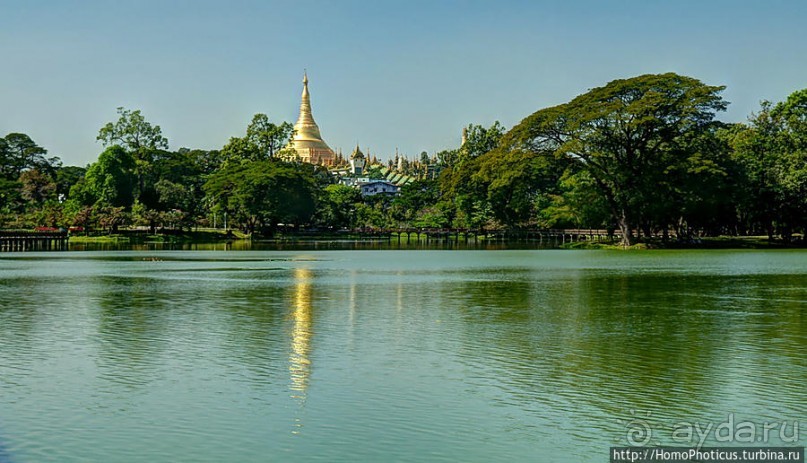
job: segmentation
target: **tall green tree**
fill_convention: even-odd
[[[505,129],[497,120],[489,129],[480,125],[470,124],[463,130],[464,142],[458,149],[446,150],[437,153],[438,162],[442,169],[439,180],[441,195],[444,200],[438,209],[443,217],[458,227],[482,228],[493,218],[493,211],[487,197],[486,182],[476,175],[479,168],[478,158],[496,148],[503,136]]]
[[[308,222],[314,214],[316,206],[316,199],[319,195],[317,178],[313,166],[300,165],[274,160],[264,160],[243,163],[226,167],[211,175],[203,187],[215,212],[226,212],[241,224],[244,230],[249,233],[265,230],[271,234],[279,223],[300,225]]]
[[[782,224],[782,237],[789,241],[796,230],[800,230],[804,234],[807,230],[807,88],[793,93],[784,101],[777,104],[773,109],[772,114],[780,126],[782,151],[780,159],[781,166],[777,171],[782,188],[783,211]]]
[[[15,180],[10,180],[0,176],[0,226],[4,226],[3,220],[3,216],[8,216],[23,209],[24,205],[20,190],[20,183]]]
[[[52,176],[57,168],[62,165],[59,157],[47,157],[47,150],[39,145],[31,139],[28,135],[20,133],[11,133],[0,139],[0,175],[8,179],[17,179],[22,172],[29,169],[37,169],[47,175]]]
[[[131,110],[120,107],[117,110],[119,117],[117,121],[108,123],[100,129],[97,138],[105,147],[120,146],[132,155],[134,162],[133,170],[136,180],[133,197],[151,207],[156,207],[158,202],[158,195],[154,186],[158,180],[153,171],[153,163],[158,159],[166,155],[168,147],[168,140],[163,135],[159,125],[153,125],[145,119],[140,110]]]
[[[134,188],[136,183],[135,168],[135,162],[131,154],[119,146],[113,145],[102,152],[97,161],[89,166],[83,181],[75,185],[71,191],[71,196],[76,197],[88,205],[97,204],[103,206],[129,208],[134,201]]]
[[[430,179],[416,180],[401,187],[400,194],[393,198],[390,204],[389,211],[391,218],[398,223],[399,226],[408,227],[413,226],[421,218],[435,207],[440,199],[440,190],[438,181]]]
[[[203,212],[204,196],[202,189],[206,177],[214,171],[216,167],[209,165],[208,162],[216,162],[210,159],[210,151],[180,149],[176,152],[164,152],[164,155],[154,161],[152,166],[153,186],[157,201],[150,204],[153,208],[163,211],[180,210],[183,218],[188,219],[192,216],[199,215]]]
[[[476,175],[478,163],[475,159],[444,169],[441,173],[439,179],[441,202],[440,208],[453,226],[461,228],[481,228],[486,226],[492,217],[491,207],[487,199],[487,191],[485,183]]]
[[[266,114],[259,113],[255,115],[248,126],[244,137],[232,137],[226,145],[221,150],[222,157],[230,164],[245,161],[256,161],[274,158],[288,143],[294,132],[293,125],[287,122],[276,124],[270,121]]]
[[[452,167],[457,164],[458,154],[459,149],[447,149],[437,152],[436,156],[438,160],[438,164],[442,167]]]
[[[325,187],[317,208],[317,218],[320,225],[326,226],[330,226],[338,228],[355,226],[357,207],[362,201],[361,193],[358,189],[350,186],[338,184],[332,184]]]
[[[549,152],[540,153],[518,150],[493,150],[479,157],[470,167],[475,172],[472,177],[472,183],[478,184],[490,208],[491,214],[498,222],[508,227],[520,227],[534,225],[534,219],[537,214],[536,206],[541,195],[557,194],[559,181],[568,163],[561,159],[557,159]]]
[[[488,128],[474,124],[470,124],[464,129],[465,141],[460,148],[458,154],[458,162],[465,162],[469,160],[474,159],[496,148],[507,129],[498,121],[496,121]]]
[[[706,85],[694,78],[668,73],[657,75],[647,75],[613,81],[602,87],[593,89],[568,103],[538,111],[525,119],[508,134],[505,141],[511,148],[540,152],[548,150],[577,164],[588,172],[605,200],[622,233],[624,245],[632,244],[634,240],[633,228],[640,225],[642,209],[654,196],[650,189],[656,187],[644,179],[656,177],[670,166],[692,155],[688,139],[710,127],[717,112],[725,110],[727,104],[720,95],[724,87]]]
[[[294,132],[294,128],[292,124],[288,122],[284,122],[277,124],[271,122],[266,114],[259,113],[255,115],[247,128],[246,138],[252,145],[256,147],[261,159],[273,158],[282,149],[288,144],[290,138]]]
[[[153,125],[146,120],[139,109],[134,111],[118,106],[117,111],[119,118],[116,122],[109,122],[100,129],[97,139],[102,142],[104,146],[118,145],[131,152],[144,149],[154,150],[159,149],[168,150],[168,140],[163,136],[159,125]]]
[[[792,93],[784,102],[775,103],[764,101],[759,112],[751,116],[748,124],[735,126],[727,132],[727,137],[734,151],[735,160],[741,166],[746,184],[738,210],[745,220],[746,227],[752,232],[760,231],[773,238],[776,234],[789,241],[797,230],[804,231],[807,224],[807,132],[807,89]]]
[[[60,196],[65,199],[69,199],[69,193],[71,188],[81,180],[83,179],[87,169],[83,167],[75,166],[63,166],[58,169],[56,173],[56,191],[57,197]]]
[[[197,199],[192,189],[193,184],[176,183],[166,179],[161,179],[156,184],[156,190],[158,194],[162,210],[173,213],[174,223],[181,228],[186,226],[189,227],[193,224],[193,216],[200,211],[200,206],[203,202]]]

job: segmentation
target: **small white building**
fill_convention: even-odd
[[[380,194],[397,195],[400,190],[398,186],[390,182],[382,180],[377,180],[359,184],[362,196],[372,196]]]
[[[338,178],[338,182],[343,185],[354,187],[359,187],[361,184],[370,182],[371,181],[369,177],[353,177],[345,175]]]

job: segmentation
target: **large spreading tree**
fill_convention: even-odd
[[[315,212],[316,200],[319,195],[315,166],[289,163],[272,159],[268,160],[245,162],[223,168],[210,176],[203,188],[209,199],[215,212],[227,213],[240,224],[245,231],[250,233],[265,230],[271,233],[279,223],[298,225],[307,223]]]
[[[658,183],[670,169],[677,169],[697,152],[691,139],[711,128],[716,112],[725,110],[727,104],[720,95],[724,87],[707,85],[694,78],[668,73],[657,75],[644,75],[628,79],[616,80],[577,97],[568,103],[537,111],[525,119],[508,134],[504,142],[514,149],[538,152],[550,151],[579,165],[588,172],[605,201],[623,236],[623,244],[632,244],[634,239],[632,230],[639,225],[643,205],[650,201],[664,201],[662,193],[667,186]]]

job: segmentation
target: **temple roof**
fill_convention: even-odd
[[[356,147],[351,155],[351,159],[363,159],[365,158],[364,154],[361,152],[358,143]]]

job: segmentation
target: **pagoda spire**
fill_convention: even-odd
[[[317,163],[321,163],[327,165],[333,165],[337,158],[336,154],[327,144],[322,138],[319,127],[314,120],[312,113],[308,83],[307,71],[304,71],[303,81],[302,79],[303,87],[301,98],[299,118],[294,126],[294,135],[289,144],[289,148],[293,148],[299,158],[304,162]]]
[[[301,97],[300,111],[298,120],[294,127],[297,133],[294,139],[303,140],[323,141],[319,128],[314,119],[312,114],[308,84],[307,71],[304,71],[303,84],[303,89]]]

